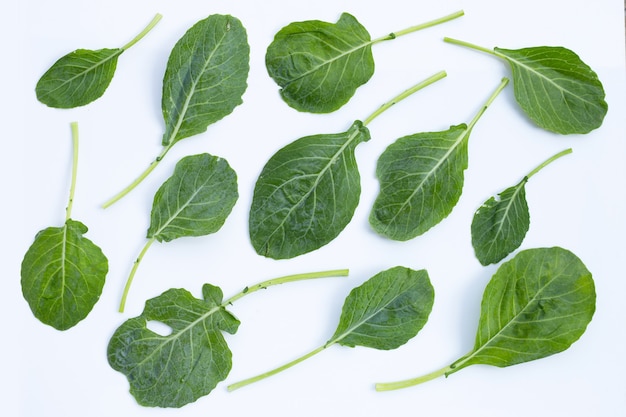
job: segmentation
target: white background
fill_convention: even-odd
[[[4,242],[1,264],[2,362],[2,416],[204,416],[218,414],[292,416],[347,415],[582,416],[626,416],[625,306],[626,282],[622,261],[625,253],[626,103],[624,20],[621,0],[533,0],[511,4],[493,0],[442,1],[438,2],[318,0],[314,2],[260,1],[132,1],[24,0],[2,8],[3,80],[1,177]],[[441,42],[446,35],[489,47],[516,48],[543,45],[563,45],[575,51],[597,72],[605,88],[609,111],[602,127],[588,135],[560,136],[535,128],[516,106],[510,85],[483,116],[472,133],[463,195],[451,215],[425,235],[404,243],[387,241],[370,230],[367,219],[378,185],[373,173],[378,155],[398,137],[422,131],[446,130],[450,125],[469,121],[509,70],[494,57]],[[388,393],[376,393],[372,384],[418,376],[449,364],[472,348],[482,292],[497,267],[483,267],[475,260],[468,232],[473,212],[487,197],[515,183],[544,159],[569,146],[574,151],[537,175],[526,186],[532,226],[521,248],[561,245],[577,254],[593,273],[597,289],[597,311],[584,336],[567,351],[542,360],[506,368],[475,366],[417,387]],[[165,410],[140,407],[128,392],[127,378],[109,368],[105,352],[110,335],[124,320],[140,314],[145,300],[173,287],[183,287],[198,296],[205,281],[220,286],[228,298],[246,286],[280,275],[349,267],[350,277],[284,285],[245,297],[230,309],[242,321],[238,334],[226,336],[234,356],[232,374],[209,395],[181,409]],[[304,135],[341,132],[404,89],[443,69],[449,76],[394,107],[368,125],[373,138],[356,149],[364,189],[353,221],[335,241],[319,250],[291,260],[274,261],[255,254],[247,235],[247,214],[257,174],[275,150]],[[151,176],[129,196],[105,211],[99,205],[136,177],[161,150],[162,120],[160,106],[162,76],[171,47],[193,23],[213,13],[233,14],[247,27],[251,49],[251,70],[243,105],[203,134],[178,143]],[[376,37],[463,9],[465,16],[448,23],[372,47],[377,72],[343,109],[328,115],[301,114],[284,105],[264,66],[264,51],[278,29],[293,21],[315,19],[335,22],[343,11],[350,12]],[[71,169],[70,121],[80,123],[80,159],[73,217],[91,228],[87,236],[104,250],[111,264],[103,294],[90,315],[75,327],[62,333],[36,321],[21,294],[20,261],[39,229],[63,224]],[[275,367],[323,344],[333,333],[347,292],[378,272],[396,265],[428,270],[436,292],[435,305],[426,327],[406,345],[392,352],[334,346],[285,373],[232,393],[226,392],[226,385]],[[122,287],[145,238],[153,194],[183,156],[204,152],[224,157],[238,173],[240,198],[223,228],[213,235],[153,245],[139,268],[124,315],[117,312]],[[101,100],[74,110],[53,110],[37,102],[33,89],[39,77],[59,56],[78,48],[120,47],[136,35],[157,12],[165,16],[153,31],[120,58],[114,80]]]

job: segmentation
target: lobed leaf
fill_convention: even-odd
[[[163,82],[162,109],[165,125],[165,130],[162,142],[164,146],[172,145],[181,139],[204,132],[210,124],[214,123],[232,112],[236,106],[242,103],[242,97],[247,87],[247,78],[249,70],[249,56],[250,52],[245,29],[237,18],[227,15],[212,15],[198,22],[186,32],[173,48],[169,57]]]
[[[177,164],[173,174],[159,189],[155,195],[151,215],[151,222],[147,234],[148,238],[155,238],[159,241],[170,241],[177,238],[191,236],[201,236],[216,232],[222,227],[238,198],[237,183],[237,176],[226,160],[205,153],[183,158]]]
[[[128,320],[116,330],[109,343],[107,351],[110,366],[128,377],[130,391],[140,405],[155,407],[181,407],[210,393],[218,383],[226,378],[232,366],[232,354],[223,336],[223,331],[234,335],[240,322],[222,307],[222,290],[206,283],[203,287],[203,299],[197,299],[184,289],[171,289],[157,297],[147,301],[144,310],[140,316]],[[172,328],[172,333],[166,336],[157,334],[146,327],[149,321],[160,322]]]
[[[367,82],[374,73],[374,64],[371,48],[371,38],[366,29],[351,14],[343,13],[335,24],[316,20],[291,23],[278,32],[266,52],[266,67],[271,78],[281,87],[280,94],[287,104],[297,110],[316,113],[328,113],[336,110],[348,102],[358,87]]]
[[[258,254],[276,259],[291,258],[318,249],[333,240],[346,226],[352,218],[360,197],[360,177],[354,154],[356,146],[360,143],[369,140],[369,131],[360,121],[356,121],[347,132],[335,134],[323,134],[303,137],[279,150],[265,165],[256,183],[249,218],[249,230],[251,241]]]
[[[39,232],[24,256],[21,266],[21,283],[23,295],[35,316],[42,322],[60,330],[70,329],[86,317],[100,297],[108,270],[108,261],[100,248],[83,236],[88,230],[86,226],[80,222],[68,219],[63,227],[49,227]]]
[[[395,267],[388,270],[378,273],[360,286],[352,290],[346,299],[342,311],[338,328],[328,344],[335,343],[350,347],[361,346],[384,350],[394,349],[404,344],[416,335],[424,326],[432,309],[434,298],[434,291],[429,279],[428,274],[425,270],[415,271],[405,267]]]

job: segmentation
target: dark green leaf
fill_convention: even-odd
[[[595,311],[596,294],[592,276],[580,259],[565,249],[555,247],[524,250],[500,267],[487,286],[483,296],[479,326],[473,351],[453,364],[450,373],[474,364],[483,364],[504,367],[542,358],[564,351],[582,336]]]
[[[291,23],[278,32],[267,50],[266,57],[266,66],[269,74],[281,88],[280,94],[288,105],[300,111],[323,113],[332,112],[347,103],[359,86],[367,82],[374,73],[374,63],[371,50],[371,41],[369,33],[351,14],[343,13],[336,24],[315,20]]]
[[[530,226],[530,217],[526,200],[525,185],[527,181],[526,176],[520,183],[499,193],[498,198],[491,197],[475,212],[471,226],[472,243],[476,256],[482,265],[487,265],[497,263],[520,246]]]
[[[361,346],[384,350],[394,349],[404,344],[418,333],[426,323],[434,302],[434,291],[429,279],[428,274],[425,270],[416,271],[403,267],[395,267],[377,274],[360,286],[352,290],[345,301],[342,312],[339,325],[329,343],[338,343],[348,347]]]
[[[429,132],[412,135],[401,138],[387,148],[379,158],[376,173],[380,183],[380,191],[370,215],[370,223],[375,231],[391,239],[404,241],[421,235],[449,215],[461,196],[464,179],[464,172],[468,164],[467,146],[470,130],[464,123],[441,132]]]
[[[147,234],[148,238],[155,238],[159,241],[170,241],[179,237],[192,236],[201,236],[216,232],[221,228],[232,209],[238,198],[236,174],[225,160],[205,153],[184,158],[176,165],[173,175],[160,187],[155,196],[151,216],[151,223]]]
[[[214,123],[232,112],[236,106],[242,103],[242,97],[247,87],[247,79],[249,68],[249,48],[245,29],[237,18],[226,15],[212,15],[194,24],[175,45],[169,57],[163,83],[162,110],[165,121],[165,130],[162,141],[164,146],[171,145],[184,138],[204,132],[210,124]]]
[[[47,70],[39,80],[36,86],[36,94],[39,101],[50,107],[59,108],[72,108],[85,105],[101,97],[110,84],[115,72],[118,58],[124,50],[120,48],[95,50],[79,49],[64,56],[54,63],[51,68]]]
[[[223,296],[219,288],[205,283],[203,287],[203,300],[197,299],[184,289],[172,289],[153,299],[147,301],[145,308],[140,316],[128,320],[116,330],[108,345],[108,360],[112,368],[126,375],[130,384],[130,392],[141,405],[157,407],[181,407],[211,392],[219,382],[226,378],[232,366],[231,353],[221,331],[235,334],[240,322],[221,306]],[[149,321],[156,321],[171,327],[172,333],[166,336],[157,334],[146,327]]]
[[[368,129],[357,120],[347,132],[336,134],[322,134],[300,138],[280,150],[267,162],[256,182],[249,220],[249,230],[252,243],[257,253],[275,259],[291,258],[318,249],[331,241],[342,231],[352,218],[360,197],[360,177],[354,154],[356,146],[370,138]]]
[[[80,222],[68,219],[63,227],[52,227],[44,229],[37,234],[33,243],[24,256],[21,267],[21,282],[23,294],[35,316],[42,322],[60,330],[65,330],[75,325],[86,317],[100,297],[108,270],[108,261],[98,246],[83,236],[88,230],[86,226]]]
[[[608,109],[604,89],[595,72],[572,51],[562,47],[541,46],[514,50],[499,48],[494,48],[495,53],[508,61],[512,68],[514,92],[517,102],[532,120],[542,128],[562,134],[586,133],[599,127],[602,123]]]

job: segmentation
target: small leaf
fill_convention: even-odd
[[[268,48],[265,59],[268,73],[281,88],[280,94],[288,105],[300,111],[319,113],[329,113],[343,106],[354,94],[357,88],[368,81],[374,73],[374,64],[371,48],[371,38],[366,29],[351,14],[343,13],[336,24],[315,20],[291,23],[279,31]]]
[[[68,219],[63,227],[52,227],[44,229],[37,234],[33,243],[24,256],[21,267],[21,283],[23,294],[33,313],[40,321],[59,330],[65,330],[71,328],[86,317],[100,297],[108,270],[108,262],[100,248],[83,236],[88,230],[86,226],[80,222]]]
[[[338,343],[348,347],[361,346],[384,350],[394,349],[406,343],[420,331],[427,321],[434,302],[434,291],[427,274],[425,270],[416,271],[403,267],[395,267],[377,274],[360,286],[352,290],[345,301],[338,327],[329,343]]]
[[[498,199],[491,197],[475,212],[471,226],[472,243],[476,256],[482,265],[494,264],[505,258],[509,254],[520,246],[530,226],[530,217],[526,200],[525,185],[527,181],[526,176],[520,183],[501,192]]]
[[[170,146],[180,140],[206,131],[207,127],[231,113],[235,107],[242,103],[242,97],[247,87],[247,79],[249,68],[249,56],[250,52],[245,29],[237,18],[227,15],[212,15],[198,22],[186,32],[173,48],[169,57],[163,83],[162,110],[165,123],[165,130],[162,142],[164,146]]]
[[[232,366],[232,354],[221,332],[235,334],[240,322],[221,306],[223,296],[220,289],[206,283],[203,288],[203,300],[197,299],[184,289],[172,289],[146,302],[145,309],[139,317],[129,319],[116,330],[108,345],[108,361],[112,368],[126,375],[130,384],[130,391],[140,405],[155,407],[181,407],[211,392],[217,384],[226,378]],[[162,322],[173,330],[169,336],[162,336],[148,329],[146,324],[150,321]]]
[[[595,311],[596,294],[592,276],[580,259],[565,249],[555,247],[524,250],[501,266],[486,287],[482,300],[479,326],[473,351],[453,364],[450,373],[474,364],[483,364],[505,367],[546,357],[565,350],[582,336]]]
[[[369,130],[357,120],[346,132],[335,134],[323,134],[303,137],[282,148],[267,162],[260,175],[255,186],[249,221],[250,238],[257,253],[275,259],[291,258],[318,249],[333,240],[350,222],[360,198],[360,177],[354,154],[356,146],[360,143],[369,140]]]
[[[177,163],[173,174],[159,189],[155,195],[152,209],[150,226],[147,233],[148,238],[155,238],[159,241],[170,241],[177,238],[191,236],[201,236],[216,232],[222,227],[238,198],[236,174],[225,160],[205,153],[186,157]]]

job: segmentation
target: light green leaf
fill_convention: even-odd
[[[147,233],[147,237],[166,242],[180,237],[201,236],[216,232],[221,228],[232,209],[238,198],[236,174],[225,160],[205,153],[186,157],[177,163],[173,174],[159,189],[155,195],[152,209],[150,226]]]
[[[83,236],[88,230],[86,226],[80,222],[68,219],[63,227],[49,227],[39,232],[23,259],[21,267],[21,283],[23,295],[35,316],[42,322],[60,330],[69,329],[85,318],[99,300],[108,270],[108,262],[100,248]]]
[[[186,32],[173,48],[169,57],[163,83],[162,106],[165,128],[162,142],[164,146],[170,146],[182,139],[206,131],[207,127],[231,113],[235,107],[242,103],[242,97],[247,87],[247,79],[249,68],[249,56],[250,52],[245,29],[237,18],[227,15],[212,15],[198,22]]]
[[[91,50],[87,49],[78,49],[60,58],[42,75],[36,86],[36,94],[39,101],[50,107],[59,108],[71,108],[83,106],[101,97],[112,81],[116,68],[119,56],[146,35],[161,19],[161,15],[157,14],[147,27],[132,41],[120,48]]]
[[[140,405],[155,407],[181,407],[211,392],[219,382],[226,378],[232,366],[232,354],[223,336],[222,331],[234,334],[240,322],[222,307],[222,293],[220,289],[206,283],[203,288],[203,299],[197,299],[184,289],[171,289],[157,297],[147,301],[144,310],[140,316],[128,320],[116,330],[108,345],[108,361],[112,368],[126,375],[130,384],[130,391]],[[151,321],[157,321],[170,327],[173,332],[168,335],[159,335],[146,326]]]
[[[370,138],[368,129],[357,120],[346,132],[335,134],[323,134],[303,137],[282,148],[267,162],[256,183],[249,218],[249,230],[251,241],[258,254],[276,259],[291,258],[320,248],[335,238],[351,220],[360,198],[360,176],[354,155],[356,146]]]
[[[420,331],[427,321],[434,302],[434,292],[426,270],[415,271],[405,267],[396,267],[379,273],[360,286],[352,290],[344,302],[339,324],[335,333],[327,344],[338,343],[348,347],[361,346],[384,350],[394,349],[406,343]]]

